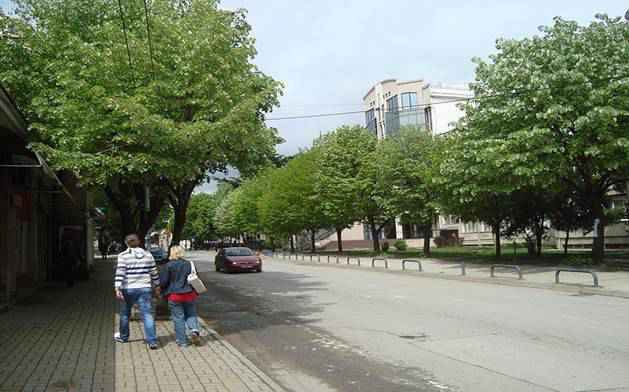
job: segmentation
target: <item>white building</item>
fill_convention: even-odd
[[[428,83],[422,80],[404,81],[389,79],[380,82],[370,88],[363,98],[363,107],[365,111],[365,126],[369,129],[380,139],[396,134],[403,126],[413,126],[426,129],[437,135],[444,134],[451,130],[464,113],[459,109],[459,104],[473,97],[472,92],[464,86],[448,86],[441,84]],[[433,238],[440,237],[447,240],[459,242],[467,246],[494,245],[494,235],[491,227],[483,222],[462,222],[457,217],[440,215],[433,226]],[[402,225],[396,219],[396,223],[384,228],[381,233],[382,239],[404,239],[409,246],[421,248],[423,244],[423,236],[419,226],[411,224]],[[343,244],[345,248],[371,248],[371,231],[359,222],[352,227],[343,231]],[[606,227],[606,248],[629,248],[629,227],[624,222]],[[591,248],[593,233],[571,232],[569,248]],[[561,248],[567,233],[551,229],[547,235],[546,244]],[[333,250],[337,246],[335,233],[318,241],[318,246]],[[627,193],[612,192],[613,203],[619,206],[627,200]],[[518,242],[522,242],[523,238],[517,238]]]
[[[402,126],[414,126],[427,129],[436,134],[442,134],[450,131],[463,114],[458,105],[472,97],[472,92],[464,86],[448,86],[428,83],[422,80],[406,81],[398,81],[394,79],[389,79],[381,82],[370,88],[363,98],[363,107],[365,111],[366,127],[374,132],[379,139],[396,134]]]
[[[370,88],[363,98],[366,126],[380,139],[397,134],[402,127],[409,126],[427,129],[436,135],[443,134],[451,130],[463,114],[458,105],[474,96],[465,86],[448,86],[438,83],[429,83],[422,80],[402,81],[388,79],[380,82]],[[417,225],[405,225],[395,222],[381,231],[382,239],[405,239],[410,247],[423,247],[423,234]],[[369,229],[360,223],[356,223],[352,228],[343,231],[343,244],[349,248],[356,247],[369,248],[371,244],[371,234]],[[460,223],[454,223],[451,217],[440,217],[434,228],[434,235],[453,236],[458,235]],[[319,241],[318,246],[330,249],[336,248],[336,236],[332,235]]]

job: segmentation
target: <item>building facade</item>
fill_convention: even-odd
[[[406,81],[398,81],[394,79],[389,79],[378,83],[369,89],[363,98],[363,107],[365,111],[365,124],[379,139],[398,134],[401,128],[408,126],[429,130],[436,135],[447,133],[462,116],[463,112],[458,105],[473,96],[471,91],[463,86],[448,86],[441,84],[432,84],[422,80]]]
[[[396,135],[405,127],[413,127],[427,130],[436,135],[444,134],[452,130],[463,114],[459,104],[473,97],[472,92],[464,86],[446,85],[439,83],[430,83],[423,80],[401,81],[394,79],[386,79],[372,86],[363,97],[363,108],[365,112],[365,127],[375,134],[379,140]],[[396,222],[386,226],[380,234],[382,240],[404,239],[412,247],[423,247],[423,232],[417,224],[401,224],[397,219]],[[343,231],[343,244],[348,248],[369,248],[372,243],[371,232],[367,226],[356,222],[352,227]],[[459,224],[449,224],[440,217],[433,225],[433,237],[441,235],[456,235]],[[336,248],[336,235],[331,236],[319,240],[318,245],[327,249]]]
[[[372,86],[363,97],[363,108],[365,112],[365,126],[380,140],[398,134],[404,126],[415,127],[428,130],[434,135],[442,135],[451,131],[464,114],[459,105],[473,97],[472,92],[464,86],[449,86],[438,83],[430,83],[423,80],[401,81],[394,79],[386,79]],[[492,227],[482,222],[464,222],[454,216],[439,215],[433,223],[432,240],[433,246],[437,237],[441,243],[469,246],[486,246],[493,245],[495,241]],[[384,228],[381,233],[381,239],[386,240],[404,239],[410,247],[422,248],[423,244],[423,233],[420,226],[415,224],[401,224],[397,219],[396,222]],[[569,248],[591,248],[593,234],[580,231],[568,233],[552,229],[547,234],[546,245],[562,248],[567,234],[569,238]],[[355,223],[352,227],[343,231],[344,248],[369,248],[371,244],[371,230],[361,223]],[[629,222],[623,222],[606,227],[606,248],[629,248]],[[336,248],[336,236],[332,235],[319,241],[318,246],[328,249]],[[611,196],[614,203],[623,206],[628,197],[626,192],[616,192]],[[523,242],[524,238],[515,238],[519,242]]]
[[[16,301],[29,295],[49,281],[67,281],[68,258],[76,259],[75,278],[85,277],[93,260],[92,249],[93,236],[89,208],[90,201],[88,193],[79,187],[74,177],[67,173],[54,173],[38,155],[28,148],[26,125],[22,117],[5,90],[0,85],[0,231],[0,309],[5,308]]]

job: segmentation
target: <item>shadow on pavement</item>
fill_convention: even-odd
[[[265,271],[261,274],[251,273],[224,274],[213,272],[200,273],[209,291],[200,296],[198,303],[198,311],[200,316],[205,318],[219,333],[224,335],[235,334],[249,330],[261,330],[276,325],[284,325],[296,322],[303,324],[309,324],[318,320],[311,315],[320,313],[326,304],[314,304],[309,292],[326,290],[324,282],[305,281],[307,275]]]

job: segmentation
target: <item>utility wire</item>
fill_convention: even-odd
[[[313,118],[322,117],[339,116],[355,114],[365,113],[364,109],[359,111],[339,112],[318,114],[304,115],[281,117],[269,118],[265,120],[269,121],[287,120],[294,119]],[[431,107],[435,105],[466,101],[473,100],[473,97],[462,98],[437,102],[429,104],[420,104],[416,105],[406,106],[399,110],[395,111],[386,111],[386,113],[397,113],[409,111],[415,108]],[[380,108],[374,108],[375,110],[380,111]]]
[[[135,79],[133,69],[133,65],[132,63],[130,50],[129,43],[127,35],[127,28],[125,19],[122,5],[121,0],[118,0],[119,12],[120,17],[121,19],[126,49],[128,57],[128,61],[132,79],[135,85]]]
[[[402,113],[413,109],[431,107],[437,105],[460,102],[477,101],[506,96],[517,96],[529,92],[539,90],[548,90],[553,89],[550,87],[546,87],[543,88],[515,90],[510,93],[505,93],[495,94],[473,97],[466,97],[426,104],[422,104],[406,106],[399,110],[395,111],[387,111],[384,113]],[[365,113],[365,109],[360,111],[338,112],[292,116],[267,118],[266,121],[274,121],[315,118],[341,116]],[[628,75],[598,80],[591,80],[580,84],[587,84],[593,82],[611,82],[621,80],[629,77]],[[380,111],[380,108],[373,108],[377,111]]]
[[[144,0],[145,20],[147,32],[147,36],[149,48],[150,61],[151,63],[152,79],[155,79],[155,68],[154,63],[153,50],[151,32],[149,18],[149,13],[148,9],[147,0]]]

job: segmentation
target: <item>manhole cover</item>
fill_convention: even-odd
[[[420,334],[416,335],[399,335],[400,338],[410,340],[425,340],[427,337],[427,335],[423,334]]]

